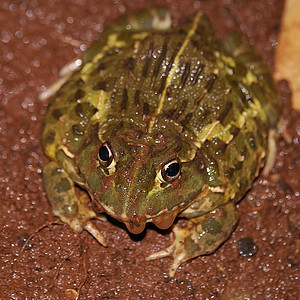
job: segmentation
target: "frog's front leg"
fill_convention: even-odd
[[[238,211],[233,203],[229,203],[203,216],[189,219],[186,227],[181,228],[177,225],[174,226],[173,230],[175,237],[173,243],[167,248],[151,255],[147,257],[147,260],[152,260],[172,255],[174,260],[169,272],[169,276],[173,277],[177,269],[182,263],[198,256],[212,253],[214,251],[228,238],[238,222]]]
[[[66,171],[55,162],[50,162],[43,168],[43,180],[47,196],[51,204],[54,214],[60,218],[62,222],[69,224],[72,229],[77,233],[79,233],[84,229],[88,231],[99,243],[106,247],[107,245],[103,236],[89,219],[96,217],[95,212],[86,205],[86,196],[79,197],[76,195],[74,183]]]

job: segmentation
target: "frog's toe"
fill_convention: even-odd
[[[157,252],[153,253],[147,257],[146,258],[147,261],[153,260],[166,257],[169,256],[171,256],[173,252],[173,248],[174,247],[170,246],[168,248],[161,250]]]
[[[183,247],[180,247],[180,245],[176,246],[175,242],[172,245],[167,248],[154,253],[150,255],[146,258],[147,261],[154,260],[159,258],[163,258],[169,256],[173,256],[173,262],[169,270],[169,277],[174,277],[176,271],[181,264],[189,259],[189,257],[187,257],[186,253]]]
[[[150,255],[145,259],[148,261],[153,260],[170,256],[173,258],[173,262],[169,270],[169,277],[174,277],[176,271],[181,264],[190,259],[195,257],[194,253],[189,253],[189,247],[186,246],[187,240],[188,238],[189,240],[188,232],[184,229],[181,228],[177,226],[174,226],[172,230],[174,234],[175,237],[173,243],[168,247],[164,249],[154,253]]]
[[[84,229],[90,233],[102,246],[106,247],[108,246],[104,237],[102,234],[91,221],[87,221],[84,226]]]

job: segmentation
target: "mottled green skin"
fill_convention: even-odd
[[[71,226],[75,231],[80,232],[88,220],[97,214],[86,207],[85,201],[75,196],[74,183],[86,189],[97,212],[106,212],[126,224],[133,231],[160,216],[170,220],[176,216],[187,217],[189,221],[186,229],[174,228],[175,241],[165,252],[152,255],[149,259],[170,255],[174,255],[174,263],[169,275],[173,275],[177,267],[183,262],[196,256],[214,251],[230,234],[237,222],[238,216],[234,205],[247,191],[263,165],[266,156],[268,133],[277,124],[279,101],[268,67],[242,37],[232,34],[223,45],[217,37],[207,17],[200,12],[196,16],[180,26],[166,30],[156,30],[139,23],[134,14],[113,24],[103,33],[98,41],[83,55],[83,66],[74,72],[52,100],[46,115],[43,136],[44,151],[52,161],[44,168],[44,180],[47,194],[53,207],[54,213]],[[171,183],[161,182],[158,175],[163,165],[176,158],[181,164],[181,175]],[[109,170],[99,166],[98,150],[104,142],[109,144],[114,155],[115,167]],[[126,30],[126,25],[131,24],[131,30]],[[167,11],[158,10],[163,16]]]

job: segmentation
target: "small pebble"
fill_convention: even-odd
[[[258,248],[251,238],[241,238],[237,243],[238,251],[241,256],[248,257],[254,256],[256,253]]]

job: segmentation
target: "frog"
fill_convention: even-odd
[[[168,273],[172,278],[180,265],[199,256],[213,253],[230,237],[239,220],[237,204],[249,189],[265,164],[270,166],[274,160],[274,132],[277,127],[280,109],[280,100],[271,72],[267,64],[246,38],[237,33],[231,33],[225,40],[221,40],[206,14],[200,11],[177,26],[173,26],[170,11],[163,6],[130,13],[111,23],[85,53],[65,68],[61,79],[47,90],[45,98],[51,97],[44,119],[42,143],[49,162],[43,167],[43,183],[54,214],[78,233],[87,230],[102,246],[108,246],[100,229],[92,222],[104,213],[125,224],[130,233],[137,235],[144,231],[147,223],[151,222],[160,230],[171,230],[174,236],[171,246],[147,256],[147,261],[171,256],[173,260]]]

